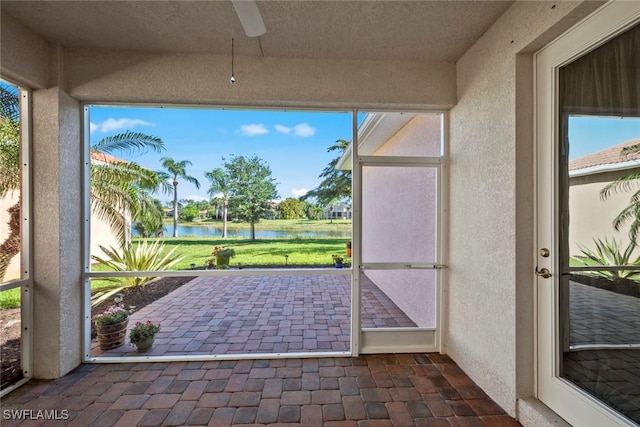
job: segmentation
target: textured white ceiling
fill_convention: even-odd
[[[260,39],[265,56],[307,58],[358,59],[454,62],[475,42],[510,5],[512,1],[310,1],[288,1],[266,0],[258,3],[268,31]],[[246,37],[229,1],[18,1],[2,0],[0,12],[9,14],[46,39],[70,47],[90,47],[124,49],[155,52],[200,52],[229,53],[231,34],[235,37],[237,54],[260,55],[258,40]]]

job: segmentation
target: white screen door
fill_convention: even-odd
[[[360,293],[360,353],[421,352],[439,351],[438,320],[439,311],[438,298],[442,273],[441,242],[441,194],[444,158],[443,153],[443,114],[398,113],[366,113],[359,127],[358,134],[359,138],[354,167],[358,168],[361,185],[357,186],[359,202],[362,211],[358,247],[359,264],[353,268]]]

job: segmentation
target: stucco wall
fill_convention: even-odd
[[[530,55],[597,7],[598,3],[562,2],[515,2],[506,12],[460,60],[456,66],[458,102],[450,113],[450,213],[449,282],[447,303],[448,323],[446,351],[477,383],[511,415],[516,415],[516,399],[534,393],[533,339],[534,335],[533,298],[533,168],[532,59]]]
[[[82,218],[81,184],[82,172],[82,161],[80,145],[80,105],[58,88],[34,91],[33,96],[33,219],[33,255],[34,263],[33,278],[34,341],[33,355],[34,375],[39,378],[56,378],[68,372],[79,364],[81,359],[82,289],[82,252],[81,248]]]
[[[48,77],[49,53],[49,46],[44,40],[27,29],[5,13],[0,16],[0,59],[0,70],[3,76],[32,88],[41,88],[46,86]]]
[[[424,263],[436,261],[436,217],[437,177],[435,168],[392,167],[364,167],[363,172],[362,262],[407,262]],[[420,327],[436,327],[436,275],[430,271],[371,270],[365,273],[382,291]],[[441,137],[441,116],[421,115],[415,117],[372,155],[389,156],[410,155],[415,156],[440,155]]]
[[[236,84],[229,84],[231,57],[222,55],[190,54],[143,54],[136,52],[72,49],[67,51],[70,94],[80,100],[129,102],[226,104],[276,106],[306,105],[327,107],[338,106],[383,106],[393,104],[399,106],[449,108],[455,101],[455,80],[454,65],[449,63],[422,63],[391,61],[365,61],[347,60],[237,57],[235,61]]]
[[[102,257],[106,256],[99,246],[118,248],[120,245],[115,235],[106,221],[102,220],[95,215],[91,215],[90,240],[90,256],[96,255]]]
[[[604,241],[605,237],[610,240],[614,238],[620,242],[625,249],[630,241],[628,236],[629,222],[620,231],[616,231],[612,225],[614,219],[629,203],[632,192],[622,192],[614,193],[604,201],[600,197],[600,190],[615,179],[633,173],[638,173],[638,170],[627,170],[620,172],[610,172],[570,178],[569,201],[570,216],[569,225],[570,255],[582,255],[579,244],[593,250],[595,249],[594,238],[598,238]]]

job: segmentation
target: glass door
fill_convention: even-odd
[[[538,397],[572,425],[633,425],[640,422],[640,389],[637,372],[640,361],[640,243],[640,212],[638,179],[640,170],[640,87],[637,77],[640,73],[640,27],[637,23],[640,8],[615,2],[600,11],[539,54],[537,60],[538,109],[538,249],[536,270],[538,303]],[[608,39],[602,40],[592,34],[609,34]]]

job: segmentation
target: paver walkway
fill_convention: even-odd
[[[634,421],[640,424],[640,348],[620,348],[618,349],[598,349],[571,351],[564,354],[563,363],[563,376]],[[572,345],[611,345],[640,344],[640,298],[624,295],[574,282],[570,282],[570,341]]]
[[[322,275],[308,275],[300,276],[267,276],[199,277],[130,316],[129,328],[139,321],[149,320],[161,323],[161,330],[157,336],[153,347],[146,355],[180,355],[315,352],[348,351],[350,343],[351,313],[351,287],[350,276]],[[363,327],[413,327],[417,326],[375,284],[365,278],[362,283],[363,294],[361,315]],[[110,356],[137,355],[135,348],[127,343],[117,349],[101,352],[95,341],[92,347],[92,356]]]
[[[519,426],[517,422],[508,416],[445,355],[410,354],[406,355],[377,355],[354,358],[328,358],[121,364],[95,364],[83,365],[68,375],[55,381],[32,381],[2,399],[2,427],[47,425],[70,426],[120,427],[174,425],[224,426],[383,427]],[[37,416],[43,410],[65,421],[28,420]]]
[[[575,282],[570,282],[570,345],[591,344],[595,345],[602,344],[640,344],[640,298],[621,294]]]

